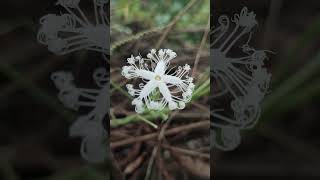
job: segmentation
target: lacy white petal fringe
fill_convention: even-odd
[[[157,51],[153,48],[150,53],[147,54],[147,58],[144,58],[139,55],[135,57],[133,55],[127,59],[128,66],[124,66],[122,69],[122,75],[128,79],[139,78],[143,80],[143,83],[139,84],[139,88],[135,89],[133,84],[127,84],[128,93],[132,96],[135,97],[131,104],[135,106],[135,111],[138,113],[143,113],[147,107],[150,110],[161,110],[167,107],[171,110],[180,109],[184,109],[186,105],[191,99],[194,86],[192,77],[189,77],[190,65],[179,66],[175,71],[174,68],[169,69],[170,63],[177,55],[176,53],[169,49],[161,49]]]

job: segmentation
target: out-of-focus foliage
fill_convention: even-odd
[[[122,23],[128,23],[139,20],[152,26],[163,26],[169,23],[170,20],[183,8],[185,4],[187,4],[189,0],[168,0],[159,2],[158,0],[118,0],[116,1],[111,1],[113,7],[118,7],[113,12],[117,17],[122,18]],[[210,1],[205,1],[202,3],[198,3],[194,6],[202,6],[200,7],[196,7],[187,14],[182,17],[177,26],[181,28],[187,26],[191,23],[195,25],[201,25],[205,24],[207,20],[207,16],[210,11],[209,6],[210,8]],[[197,11],[197,13],[193,13],[193,11]],[[112,22],[114,24],[118,22]]]
[[[129,24],[137,22],[141,22],[147,29],[153,27],[162,27],[168,25],[172,20],[184,7],[190,0],[167,0],[163,1],[153,0],[114,0],[110,2],[112,3],[111,7],[114,7],[115,9],[112,8],[112,28],[131,34],[131,30],[124,26]],[[176,27],[178,29],[190,28],[190,23],[195,29],[199,26],[203,26],[207,22],[208,14],[210,14],[210,1],[206,0],[200,0],[200,3],[196,3],[192,9],[187,13],[177,22]],[[201,36],[197,36],[185,35],[188,37],[185,37],[186,41],[198,42],[201,38]]]

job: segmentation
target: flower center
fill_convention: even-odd
[[[160,81],[161,80],[161,76],[157,75],[155,76],[155,80]]]

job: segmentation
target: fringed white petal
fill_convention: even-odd
[[[153,48],[150,53],[147,54],[147,60],[139,56],[135,57],[133,55],[127,59],[129,66],[124,66],[122,69],[122,75],[129,79],[134,78],[140,78],[144,80],[144,83],[139,84],[139,89],[134,89],[132,84],[127,84],[128,93],[135,98],[132,103],[135,107],[135,111],[138,113],[143,113],[146,108],[153,110],[161,110],[167,106],[170,110],[181,109],[185,109],[186,103],[191,100],[193,88],[194,90],[193,78],[188,76],[191,67],[187,64],[182,67],[180,65],[174,73],[170,73],[172,69],[168,70],[171,60],[177,56],[176,53],[169,49],[161,49],[157,51]]]

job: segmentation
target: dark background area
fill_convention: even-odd
[[[80,51],[59,57],[48,51],[47,47],[37,42],[37,34],[40,27],[39,19],[48,14],[59,14],[66,11],[60,6],[55,6],[56,0],[36,1],[5,0],[0,2],[0,105],[0,180],[10,180],[49,179],[98,179],[105,176],[106,171],[105,167],[88,167],[86,162],[80,155],[81,138],[75,138],[69,137],[69,127],[78,117],[87,113],[87,109],[81,109],[77,112],[70,110],[61,104],[57,97],[58,91],[50,78],[51,73],[58,71],[68,71],[73,73],[76,86],[86,88],[97,88],[92,79],[92,74],[96,68],[106,65],[100,54],[86,51]],[[93,6],[91,1],[83,1],[80,6],[85,11],[90,12]]]
[[[320,158],[319,134],[318,130],[319,124],[319,101],[320,93],[319,88],[320,60],[319,56],[320,10],[320,2],[316,0],[297,1],[293,0],[241,0],[237,1],[229,0],[216,0],[211,2],[211,12],[213,19],[223,14],[231,17],[235,13],[239,13],[244,6],[248,7],[249,11],[254,11],[259,24],[252,40],[251,44],[258,49],[267,49],[273,51],[276,55],[270,55],[267,64],[268,68],[272,74],[272,79],[270,92],[265,99],[262,106],[263,113],[257,126],[249,131],[243,131],[241,144],[236,150],[229,152],[222,152],[217,150],[211,155],[213,172],[212,177],[217,180],[224,179],[319,179]]]

